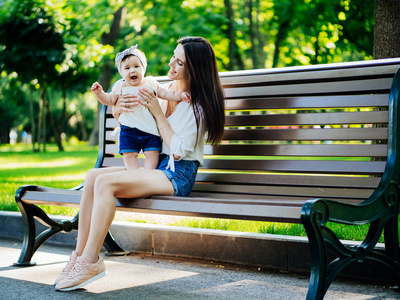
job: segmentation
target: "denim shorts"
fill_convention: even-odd
[[[136,128],[132,128],[127,126],[121,125],[121,128],[119,142],[119,149],[120,149],[119,153],[121,154],[129,152],[138,152],[139,154],[140,150],[147,151],[161,151],[161,141],[160,137],[142,131]]]
[[[174,188],[175,192],[174,196],[188,196],[191,192],[194,185],[198,169],[200,164],[198,161],[188,160],[183,160],[175,161],[175,172],[170,170],[171,169],[166,169],[169,159],[169,155],[161,154],[159,158],[159,163],[157,169],[162,171],[172,183]]]

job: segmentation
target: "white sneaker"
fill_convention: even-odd
[[[78,256],[76,252],[77,251],[73,251],[71,255],[67,264],[59,275],[56,279],[54,284],[57,285],[58,281],[59,282],[66,277],[73,268],[77,260]]]
[[[96,263],[91,263],[83,258],[79,256],[75,265],[68,275],[56,285],[55,289],[62,291],[68,291],[75,290],[84,286],[92,282],[105,276],[107,273],[103,259],[100,256],[99,259]]]

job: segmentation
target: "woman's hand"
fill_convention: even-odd
[[[115,104],[112,108],[112,113],[115,119],[118,120],[120,115],[124,112],[134,112],[133,107],[138,105],[139,101],[137,95],[130,94],[126,94],[124,95],[120,95],[117,102]]]
[[[155,93],[146,89],[141,89],[139,93],[140,104],[144,106],[149,109],[150,113],[152,114],[156,121],[158,128],[160,134],[163,141],[170,150],[171,148],[171,141],[174,134],[173,130],[169,124],[167,119],[162,110]]]
[[[155,92],[149,90],[145,88],[139,91],[139,103],[149,109],[149,110],[156,119],[161,115],[163,115],[163,113],[157,98]]]

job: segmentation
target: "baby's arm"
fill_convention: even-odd
[[[104,92],[102,86],[97,82],[96,82],[92,85],[91,89],[92,91],[95,95],[98,100],[103,104],[108,105],[106,106],[111,106],[115,104],[118,98],[118,94],[117,96],[114,92],[106,93]]]
[[[180,91],[175,91],[169,90],[164,88],[159,85],[157,85],[157,93],[160,98],[171,101],[182,101],[182,100],[188,103],[190,103],[191,97],[189,93]]]

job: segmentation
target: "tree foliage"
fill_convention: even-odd
[[[207,1],[193,0],[142,0],[132,1],[110,0],[23,0],[19,1],[3,0],[0,4],[0,66],[3,71],[2,80],[16,79],[21,84],[14,86],[24,95],[25,103],[32,98],[32,107],[39,109],[41,98],[43,102],[43,122],[50,124],[53,132],[45,138],[60,136],[62,132],[70,135],[85,136],[93,127],[92,117],[87,116],[98,105],[88,89],[93,81],[100,80],[106,87],[120,77],[112,62],[116,53],[136,44],[145,52],[148,60],[148,75],[166,75],[169,69],[168,62],[179,37],[191,35],[202,36],[210,40],[215,50],[220,71],[277,67],[372,59],[374,47],[374,0],[211,0]],[[41,120],[38,109],[34,115],[21,119],[13,118],[12,127],[22,123],[26,128],[32,129],[26,120]],[[5,83],[0,88],[0,95],[5,95]],[[18,107],[22,103],[10,98]],[[4,103],[0,100],[0,111]]]

